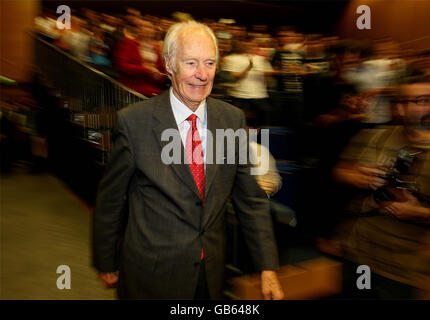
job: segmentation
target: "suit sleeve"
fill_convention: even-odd
[[[93,262],[95,267],[102,272],[112,272],[118,270],[119,244],[123,231],[123,223],[125,219],[125,212],[126,196],[128,187],[135,170],[135,162],[132,148],[125,121],[120,113],[118,113],[117,123],[113,134],[114,146],[104,173],[99,185],[93,221]]]
[[[251,175],[249,162],[246,164],[238,164],[232,196],[233,204],[248,248],[256,269],[260,271],[265,270],[276,270],[279,266],[278,252],[275,239],[270,211],[270,205],[265,193],[258,185],[255,178]],[[246,128],[245,118],[242,112],[241,127]]]

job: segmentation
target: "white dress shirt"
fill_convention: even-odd
[[[172,87],[170,90],[170,101],[172,108],[173,113],[175,118],[182,141],[185,150],[186,147],[186,143],[188,131],[191,129],[191,122],[186,120],[190,115],[194,113],[197,117],[196,123],[197,127],[201,140],[203,155],[204,159],[205,169],[206,171],[206,141],[207,119],[207,109],[206,100],[202,101],[196,111],[194,112],[188,107],[181,102],[174,94]]]

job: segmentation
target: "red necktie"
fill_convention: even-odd
[[[196,122],[197,116],[194,114],[192,114],[186,119],[191,122],[191,127],[187,134],[186,149],[186,153],[191,171],[199,192],[201,196],[203,203],[204,199],[205,179],[204,165],[204,161],[201,141],[199,133],[197,129]],[[201,261],[204,256],[203,248],[202,247],[201,254]]]
[[[191,128],[188,132],[186,144],[186,152],[191,171],[193,176],[199,192],[201,196],[202,200],[204,200],[205,179],[204,164],[203,154],[201,141],[199,133],[197,129],[196,123],[197,115],[193,114],[186,119],[191,122]]]

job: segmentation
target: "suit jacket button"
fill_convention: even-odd
[[[197,206],[202,206],[202,202],[200,201],[198,201],[194,204]]]
[[[205,229],[202,229],[200,233],[201,236],[203,236],[205,232]]]

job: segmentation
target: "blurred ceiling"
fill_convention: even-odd
[[[266,24],[272,26],[288,25],[296,27],[298,31],[309,33],[332,33],[346,5],[349,0],[293,0],[271,1],[254,1],[236,0],[222,1],[204,0],[196,1],[166,0],[152,1],[148,0],[132,1],[104,0],[81,1],[77,0],[71,1],[64,0],[60,1],[50,0],[44,0],[41,5],[45,8],[55,9],[58,5],[67,5],[73,10],[77,11],[81,8],[89,8],[97,11],[109,13],[124,13],[126,7],[133,7],[146,14],[168,17],[175,11],[188,12],[195,18],[199,20],[205,19],[233,18],[240,24],[246,25],[259,24]]]

